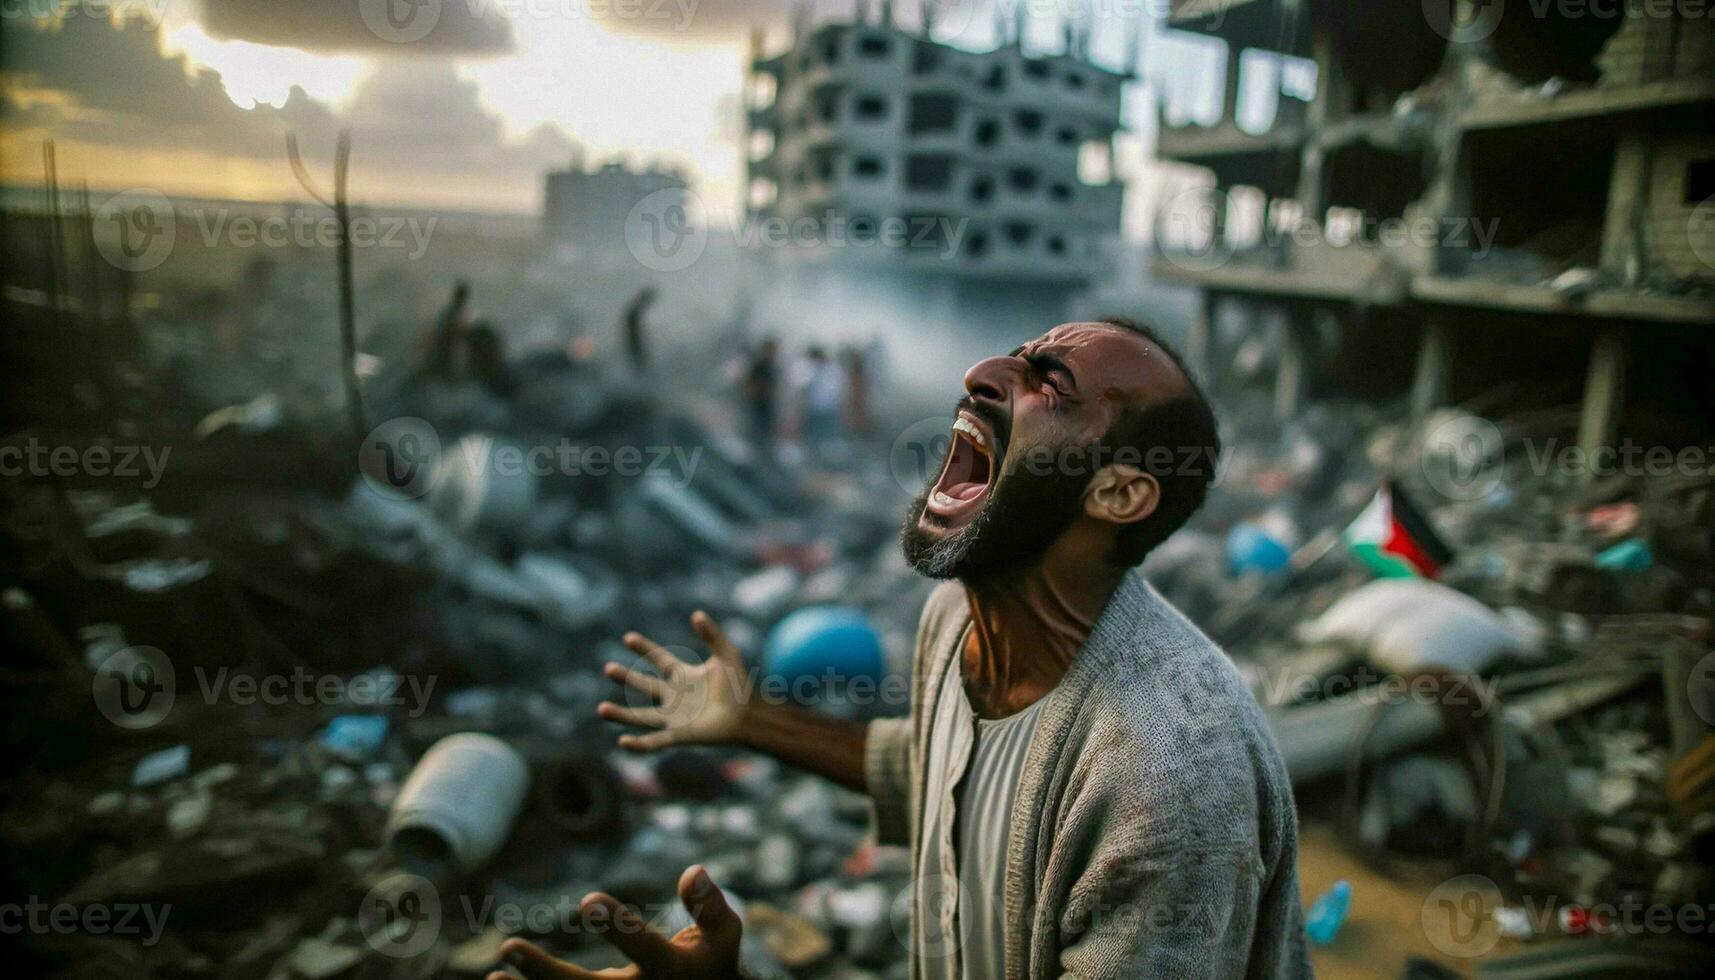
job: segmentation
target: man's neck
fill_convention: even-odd
[[[1042,561],[1023,575],[1003,582],[965,583],[973,623],[961,655],[966,692],[980,717],[1003,717],[1024,709],[1053,689],[1071,665],[1127,570],[1103,561],[1057,554],[1052,548]]]

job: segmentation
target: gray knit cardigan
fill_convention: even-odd
[[[1297,828],[1290,784],[1263,714],[1232,663],[1217,646],[1134,573],[1117,590],[1038,721],[1014,803],[1007,852],[1004,934],[1007,980],[1053,977],[1290,978],[1311,976],[1296,872]],[[932,696],[953,664],[970,615],[962,586],[949,582],[932,593],[918,627],[910,716],[871,721],[866,739],[866,776],[880,842],[911,845],[915,867]]]

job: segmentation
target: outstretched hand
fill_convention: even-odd
[[[602,669],[605,676],[626,686],[653,702],[647,706],[632,707],[603,701],[596,710],[601,718],[655,731],[623,735],[617,740],[620,747],[645,753],[676,745],[728,743],[736,739],[750,693],[750,683],[741,654],[706,613],[699,611],[692,615],[691,623],[711,655],[701,663],[689,664],[638,632],[627,633],[622,641],[630,650],[647,660],[657,673],[652,674],[610,662]]]
[[[739,976],[739,952],[743,925],[703,868],[693,865],[682,874],[677,888],[682,902],[694,921],[669,939],[645,923],[639,912],[604,893],[591,893],[579,905],[584,928],[600,935],[633,961],[627,967],[592,971],[557,959],[533,943],[517,938],[507,940],[502,947],[502,960],[528,980],[736,980]],[[514,980],[509,974],[495,970],[486,980]]]

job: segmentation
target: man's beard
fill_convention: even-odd
[[[969,585],[1003,582],[1023,575],[1038,563],[1054,540],[1072,524],[1081,508],[1089,473],[1050,465],[1045,473],[1028,472],[996,473],[989,498],[965,527],[938,539],[919,525],[939,476],[933,479],[909,508],[900,536],[905,561],[917,572],[933,579],[957,579]]]

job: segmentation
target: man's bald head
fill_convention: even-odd
[[[1120,411],[1101,439],[1103,445],[1128,450],[1131,458],[1143,460],[1142,468],[1153,475],[1160,485],[1160,500],[1150,517],[1122,529],[1116,544],[1115,562],[1128,566],[1137,564],[1200,509],[1215,478],[1221,448],[1216,420],[1209,400],[1176,352],[1153,328],[1122,317],[1106,317],[1093,323],[1127,333],[1144,347],[1143,369],[1132,389],[1138,396]]]
[[[1191,393],[1194,385],[1176,353],[1153,329],[1126,318],[1107,317],[1099,320],[1071,322],[1054,327],[1043,339],[1056,338],[1079,345],[1101,354],[1116,374],[1115,384],[1135,398],[1135,407],[1144,407]],[[1109,338],[1116,340],[1118,345],[1103,343]]]

